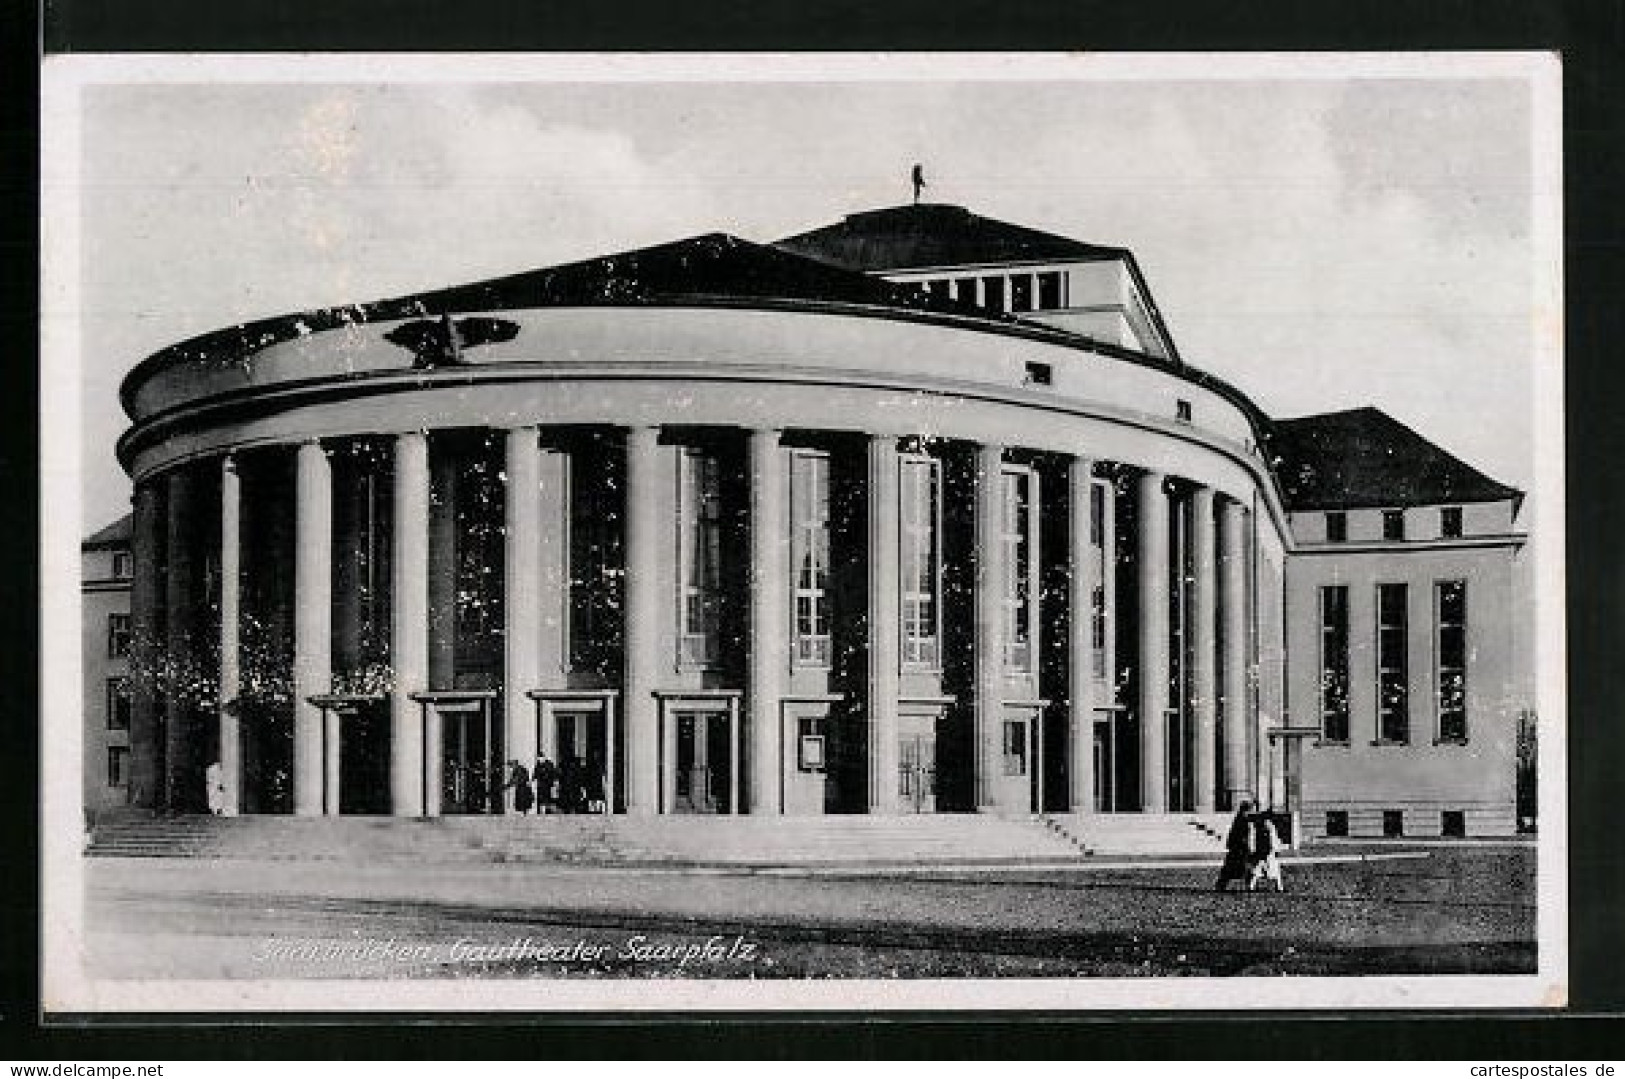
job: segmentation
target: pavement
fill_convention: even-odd
[[[1064,873],[1049,867],[966,870],[685,871],[532,865],[422,867],[101,858],[86,861],[86,952],[92,973],[117,978],[550,977],[939,977],[1531,972],[1535,964],[1535,853],[1517,845],[1395,850],[1314,849],[1286,860],[1287,893],[1214,893],[1214,860],[1099,863]]]

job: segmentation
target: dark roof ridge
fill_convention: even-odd
[[[1493,479],[1376,406],[1367,406],[1272,420],[1268,451],[1290,510],[1401,507],[1510,500],[1521,504],[1523,491]]]

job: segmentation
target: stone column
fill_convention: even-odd
[[[509,430],[506,435],[506,461],[504,610],[505,624],[504,724],[506,756],[529,768],[535,764],[537,750],[535,708],[526,691],[540,687],[541,611],[541,459],[538,429],[532,425]],[[505,810],[513,811],[515,790],[510,788],[504,795]]]
[[[900,686],[899,454],[894,436],[870,436],[867,450],[868,582],[867,630],[868,634],[867,683],[869,786],[868,811],[873,814],[893,814],[898,811],[899,757],[898,732],[898,701]]]
[[[1069,468],[1069,493],[1068,554],[1070,576],[1068,662],[1069,737],[1068,746],[1069,806],[1073,813],[1089,813],[1094,811],[1095,785],[1093,753],[1094,731],[1093,604],[1097,578],[1097,565],[1092,545],[1093,461],[1081,457],[1072,459]]]
[[[1166,746],[1166,717],[1169,684],[1169,501],[1163,489],[1164,475],[1148,470],[1138,481],[1139,680],[1141,812],[1164,813],[1167,807]]]
[[[294,806],[296,815],[320,815],[324,806],[324,760],[323,711],[308,701],[309,696],[327,693],[331,688],[331,654],[332,496],[330,463],[319,441],[302,443],[297,453],[297,497],[296,520],[294,702]]]
[[[425,814],[423,710],[409,695],[428,688],[428,531],[429,475],[427,437],[421,430],[398,434],[395,439],[393,489],[393,535],[391,660],[394,674],[391,707],[391,805],[394,816],[416,816]]]
[[[1217,688],[1216,667],[1216,633],[1217,625],[1214,490],[1200,486],[1192,494],[1191,537],[1193,574],[1190,678],[1194,735],[1193,772],[1194,793],[1193,808],[1197,813],[1211,813],[1215,810],[1216,770],[1215,764]]]
[[[228,456],[223,461],[221,472],[220,653],[219,661],[218,728],[219,756],[225,789],[223,814],[229,816],[238,815],[241,804],[241,742],[238,700],[241,690],[240,637],[241,619],[241,482],[233,459]]]
[[[1232,806],[1254,794],[1254,779],[1249,758],[1246,664],[1246,576],[1243,507],[1227,498],[1221,504],[1221,557],[1219,571],[1219,605],[1222,622],[1222,698],[1225,782]]]
[[[166,663],[163,668],[167,715],[165,730],[165,804],[172,810],[195,813],[205,808],[204,768],[194,720],[201,691],[195,629],[198,619],[196,588],[202,553],[192,541],[197,507],[195,476],[184,466],[169,472],[167,483],[165,638]]]
[[[749,435],[750,510],[750,568],[748,700],[746,706],[750,784],[749,811],[754,814],[778,814],[783,812],[781,793],[782,684],[788,658],[788,632],[786,606],[787,572],[786,466],[780,451],[780,432],[770,429],[753,429]],[[741,812],[736,802],[732,812]]]
[[[657,446],[658,430],[652,426],[629,427],[625,436],[626,469],[623,698],[623,716],[625,728],[626,809],[629,815],[656,814],[660,803],[658,708],[655,700],[657,653],[660,636],[658,592],[658,546],[662,523],[656,519],[655,508],[659,504]]]
[[[974,592],[974,641],[975,685],[973,710],[974,782],[976,808],[980,813],[1001,809],[998,779],[1001,764],[1004,709],[1005,627],[1005,564],[1003,534],[1003,447],[989,444],[977,448],[974,482],[975,579]]]
[[[148,479],[137,483],[133,498],[133,563],[130,665],[132,701],[129,795],[132,805],[155,810],[163,806],[164,745],[161,721],[163,704],[157,683],[166,645],[162,639],[164,542],[166,537],[161,480]]]

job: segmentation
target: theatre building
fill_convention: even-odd
[[[205,768],[220,762],[229,813],[428,815],[503,812],[503,763],[575,759],[602,779],[610,811],[623,814],[1211,813],[1248,796],[1302,811],[1309,830],[1403,832],[1511,830],[1513,728],[1524,687],[1511,676],[1518,496],[1374,410],[1280,422],[1182,358],[1132,254],[979,217],[954,206],[922,205],[875,211],[767,246],[715,235],[418,295],[237,325],[159,351],[126,377],[120,458],[133,478],[129,799],[141,808],[202,811]]]

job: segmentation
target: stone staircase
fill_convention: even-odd
[[[1049,814],[1044,819],[1053,830],[1069,839],[1080,849],[1094,856],[1193,856],[1223,854],[1224,838],[1230,822],[1229,814],[1146,814],[1122,813],[1097,815]]]
[[[128,814],[103,820],[94,828],[87,850],[91,856],[196,858],[432,864],[549,864],[742,867],[1031,866],[1076,864],[1091,856],[1183,856],[1221,853],[1226,818],[1189,815],[1023,816],[952,814],[893,817],[843,816],[766,818],[745,816],[544,816],[446,817],[424,820],[353,816],[341,818],[154,816]]]

